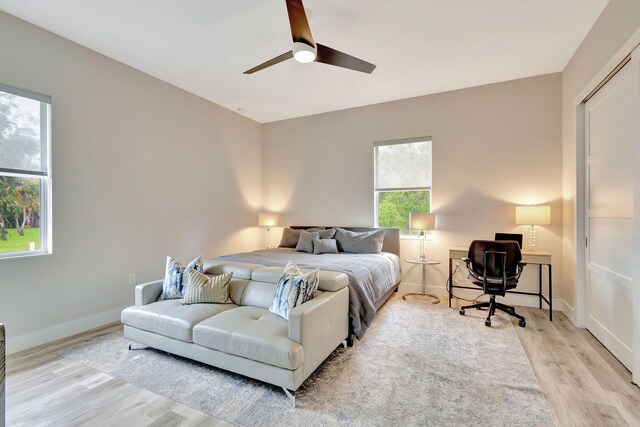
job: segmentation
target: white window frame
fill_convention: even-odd
[[[6,168],[0,167],[0,175],[21,178],[35,178],[41,181],[40,191],[40,249],[30,251],[0,253],[0,260],[7,259],[52,254],[52,173],[51,150],[51,110],[52,100],[50,96],[5,84],[0,83],[0,91],[41,102],[40,120],[41,132],[41,159],[45,164],[44,172]]]
[[[432,152],[432,172],[433,170],[433,140],[431,136],[425,136],[423,137],[407,138],[403,139],[383,141],[374,142],[374,221],[375,227],[379,227],[378,216],[379,196],[379,192],[407,191],[429,191],[429,205],[431,211],[433,176],[431,186],[419,187],[385,188],[377,188],[377,179],[378,151],[378,147],[422,142],[431,142]],[[419,235],[407,234],[402,234],[401,239],[418,239]]]

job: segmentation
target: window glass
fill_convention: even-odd
[[[431,207],[432,179],[432,141],[428,138],[400,141],[393,141],[378,143],[374,146],[375,168],[374,185],[375,183],[376,226],[400,228],[402,235],[416,234],[409,229],[409,212],[430,212]]]

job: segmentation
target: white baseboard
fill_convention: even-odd
[[[538,298],[536,295],[528,296],[530,295],[508,294],[504,298],[504,303],[509,304],[530,307],[538,307]],[[445,287],[428,285],[427,285],[427,292],[441,298],[443,302],[447,303],[448,293]],[[401,282],[397,291],[401,294],[412,292],[421,292],[421,285],[405,282]],[[479,291],[463,289],[455,289],[455,294],[460,297],[472,300],[479,295]],[[562,299],[554,298],[553,301],[553,311],[564,311],[565,303]],[[543,308],[547,308],[545,303],[543,301]]]
[[[575,308],[562,299],[562,310],[563,312],[569,319],[575,326],[576,324],[576,315]]]
[[[11,354],[53,341],[64,338],[92,329],[120,320],[121,311],[126,307],[122,307],[79,319],[55,325],[29,333],[17,336],[11,336],[11,329],[7,327],[7,337],[6,342],[7,354]]]

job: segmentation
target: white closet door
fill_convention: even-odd
[[[585,104],[587,192],[586,232],[587,240],[586,256],[587,302],[587,328],[599,340],[628,368],[632,369],[633,351],[633,277],[632,254],[633,249],[634,133],[635,102],[634,97],[638,96],[632,72],[633,67],[627,64]]]

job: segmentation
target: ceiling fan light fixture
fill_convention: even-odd
[[[317,53],[315,48],[305,43],[299,42],[294,42],[292,50],[294,55],[294,59],[298,62],[303,63],[308,63],[313,62],[316,58]]]

